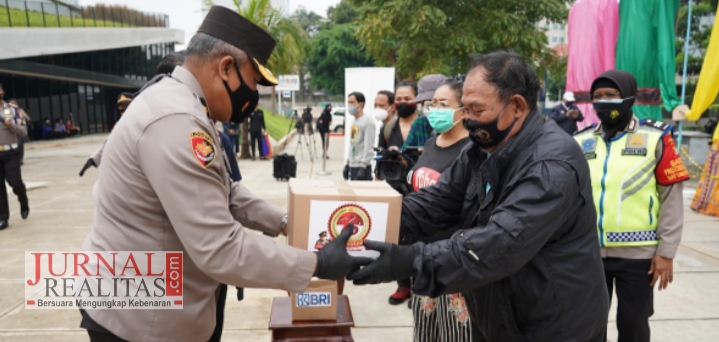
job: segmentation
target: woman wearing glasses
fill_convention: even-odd
[[[437,182],[442,172],[451,165],[463,149],[470,141],[468,134],[461,123],[464,118],[461,101],[464,77],[457,77],[445,81],[435,92],[428,113],[429,123],[438,135],[429,139],[424,146],[424,151],[407,178],[410,187],[417,191],[424,187],[431,186]],[[441,296],[437,298],[414,295],[412,301],[414,321],[414,342],[472,341],[472,332],[469,315],[466,306],[464,297],[459,293]],[[449,233],[434,234],[430,232],[402,232],[407,234],[403,238],[413,242],[418,241],[430,242],[449,238]]]

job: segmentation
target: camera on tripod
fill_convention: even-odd
[[[384,150],[380,148],[374,148],[377,153],[376,162],[375,174],[378,179],[385,181],[396,190],[404,195],[411,193],[411,187],[407,186],[406,180],[407,176],[414,166],[421,153],[418,147],[409,147],[400,151],[396,150]]]

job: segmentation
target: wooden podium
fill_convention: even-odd
[[[272,332],[272,342],[307,342],[311,341],[322,342],[354,342],[351,333],[351,328],[355,326],[349,302],[347,296],[343,295],[338,295],[337,302],[337,321],[305,321],[293,322],[292,319],[290,297],[280,297],[274,298],[270,318],[269,328]]]

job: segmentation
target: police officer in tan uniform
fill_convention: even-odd
[[[18,142],[18,136],[23,137],[27,136],[27,129],[25,121],[19,112],[17,107],[10,104],[4,101],[4,88],[0,83],[0,111],[4,124],[0,126],[0,231],[8,227],[9,211],[8,200],[5,185],[5,180],[13,188],[13,192],[17,195],[20,203],[21,212],[21,216],[24,220],[29,216],[29,210],[28,199],[25,185],[22,180],[21,173],[21,153]]]
[[[351,226],[317,253],[277,244],[269,237],[248,232],[247,227],[274,236],[287,233],[285,212],[252,194],[238,182],[231,182],[227,170],[227,162],[220,150],[212,120],[241,122],[257,104],[259,97],[256,84],[273,85],[278,82],[264,66],[276,44],[266,32],[229,9],[216,6],[211,9],[197,33],[188,44],[186,61],[170,75],[159,75],[149,82],[136,96],[108,139],[94,192],[96,207],[93,228],[81,247],[87,251],[182,251],[185,257],[183,261],[183,310],[146,309],[140,310],[85,309],[81,326],[88,330],[91,341],[208,341],[215,325],[215,295],[219,283],[246,287],[278,289],[295,292],[304,292],[312,276],[324,279],[340,279],[370,260],[350,257],[346,251],[346,244],[352,232]]]

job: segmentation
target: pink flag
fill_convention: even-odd
[[[600,122],[592,107],[590,90],[592,81],[603,72],[615,68],[615,50],[619,28],[619,12],[617,0],[577,0],[571,8],[568,21],[568,58],[566,90],[574,93],[576,100],[576,104],[580,109],[586,119],[582,122],[578,122],[578,128],[582,129],[588,125]]]

